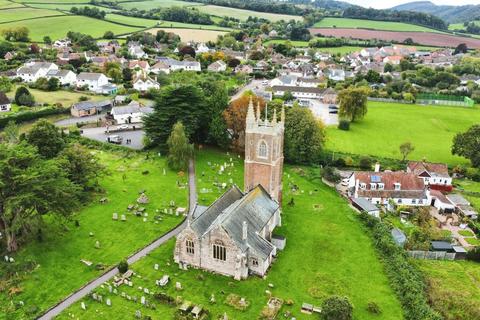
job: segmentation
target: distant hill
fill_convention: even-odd
[[[392,10],[401,11],[413,11],[427,13],[437,16],[441,18],[450,23],[461,23],[466,21],[470,21],[477,20],[480,16],[480,5],[467,5],[459,6],[441,5],[437,5],[429,1],[417,1],[396,6],[391,8]]]

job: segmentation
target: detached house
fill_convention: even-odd
[[[353,172],[348,181],[349,195],[353,198],[363,198],[376,205],[384,205],[388,207],[391,200],[397,205],[418,206],[426,206],[430,205],[429,198],[423,179],[412,173],[407,173],[399,170],[395,172]]]
[[[87,87],[89,91],[95,92],[101,94],[112,94],[116,92],[116,86],[109,83],[109,79],[102,73],[95,73],[81,72],[77,77],[77,88]]]
[[[117,106],[112,108],[111,114],[118,125],[124,123],[128,124],[133,123],[141,123],[142,119],[145,115],[153,112],[153,109],[149,107],[141,107],[139,103],[135,101],[131,101],[128,105],[124,106]]]
[[[227,65],[224,61],[220,60],[218,60],[209,65],[207,69],[212,72],[221,72],[226,71]]]
[[[133,70],[135,71],[139,71],[144,73],[147,74],[150,72],[150,66],[147,61],[137,60],[131,60],[130,62],[129,60],[128,68]]]
[[[11,103],[7,96],[2,92],[0,90],[0,112],[7,112],[11,110]]]
[[[93,115],[97,114],[112,106],[112,101],[108,100],[104,100],[106,101],[84,101],[73,104],[70,110],[73,117],[81,117]]]
[[[158,82],[147,76],[143,76],[141,77],[137,77],[133,82],[133,88],[138,91],[144,92],[149,90],[150,89],[158,89],[160,88],[160,84]]]
[[[444,191],[451,191],[453,188],[452,183],[452,179],[449,174],[447,165],[438,163],[431,163],[420,161],[410,161],[407,166],[407,172],[412,173],[419,177],[423,179],[424,183],[432,189]]]
[[[53,78],[57,78],[59,81],[61,86],[73,86],[76,82],[77,77],[75,73],[69,70],[51,70],[46,74],[46,78],[48,79]]]
[[[161,72],[168,74],[170,73],[170,69],[168,65],[164,62],[162,61],[160,61],[151,67],[150,71],[155,74],[159,74]]]
[[[53,63],[47,62],[27,62],[21,67],[17,69],[17,77],[21,77],[23,82],[34,82],[40,78],[45,77],[49,71],[55,70],[59,69],[57,65]]]

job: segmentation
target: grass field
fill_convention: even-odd
[[[23,7],[23,5],[4,0],[0,0],[0,9],[15,8],[19,7]]]
[[[53,3],[52,4],[50,0],[47,1],[47,3],[35,3],[29,4],[30,7],[37,8],[51,9],[54,10],[56,9],[65,11],[69,11],[73,7],[84,7],[97,8],[102,11],[109,12],[116,11],[113,9],[99,6],[91,5],[87,3],[70,3],[70,1],[67,1],[67,3]]]
[[[405,23],[395,22],[378,21],[357,19],[341,18],[325,18],[315,24],[314,27],[321,28],[333,27],[340,28],[364,28],[380,30],[397,31],[416,31],[435,32],[439,32],[439,31],[425,27]]]
[[[345,46],[341,47],[321,48],[319,48],[319,51],[328,53],[333,54],[337,54],[344,55],[359,51],[363,49],[363,47],[355,46]]]
[[[172,32],[180,36],[181,40],[185,42],[192,41],[208,42],[209,41],[216,41],[219,35],[223,35],[227,32],[222,31],[208,30],[191,29],[179,28],[153,28],[146,31],[156,35],[158,30],[163,30],[167,32]]]
[[[80,97],[87,96],[91,100],[95,101],[104,100],[106,97],[99,95],[94,95],[87,93],[89,92],[81,93],[74,92],[63,90],[59,90],[54,92],[50,92],[33,89],[29,88],[29,90],[34,96],[37,103],[54,105],[53,104],[59,103],[63,106],[68,108],[73,104],[80,101]],[[11,100],[14,97],[16,88],[13,88],[7,95]]]
[[[206,5],[204,6],[199,6],[198,9],[203,12],[213,15],[223,17],[225,16],[232,17],[242,20],[246,20],[249,16],[267,19],[273,22],[281,20],[287,20],[285,21],[293,20],[291,19],[301,21],[303,18],[300,16],[287,15],[253,11],[220,6],[210,5]]]
[[[16,9],[1,10],[0,15],[0,29],[2,28],[2,24],[6,22],[16,21],[20,20],[36,18],[41,17],[55,16],[62,15],[62,13],[54,10],[39,9],[27,8],[18,8]]]
[[[307,41],[294,41],[278,39],[274,39],[276,40],[269,40],[265,42],[265,45],[274,44],[278,44],[285,43],[289,42],[293,47],[307,47],[309,46],[309,42]]]
[[[186,272],[179,270],[172,260],[174,241],[170,241],[136,264],[131,268],[142,277],[134,279],[133,289],[123,286],[118,290],[119,296],[110,293],[106,288],[99,288],[104,300],[108,297],[112,299],[112,308],[85,297],[88,310],[82,311],[79,302],[65,311],[59,319],[77,318],[82,319],[131,319],[136,310],[141,310],[142,315],[149,315],[154,319],[171,319],[176,308],[162,304],[149,295],[140,292],[137,287],[147,288],[155,292],[161,291],[154,285],[156,280],[167,274],[172,278],[165,291],[172,296],[180,296],[184,299],[203,306],[210,311],[211,319],[217,319],[226,312],[229,318],[238,320],[257,319],[268,299],[265,290],[270,290],[275,297],[294,300],[292,306],[284,306],[281,312],[290,311],[298,319],[313,319],[317,317],[300,313],[301,303],[306,302],[320,305],[323,299],[331,294],[347,295],[354,304],[354,319],[402,319],[402,310],[385,277],[381,264],[377,258],[370,239],[353,212],[336,192],[317,181],[308,181],[301,169],[288,167],[284,176],[284,199],[295,198],[294,207],[284,206],[282,226],[277,232],[287,237],[287,247],[273,264],[265,280],[255,277],[238,282],[230,278],[192,269]],[[211,182],[217,178],[220,183],[231,178],[241,186],[243,169],[237,156],[203,151],[196,158],[198,188],[214,188]],[[243,297],[251,304],[245,311],[237,311],[224,302],[230,292]],[[156,310],[147,309],[140,304],[120,297],[122,291],[133,297],[147,296],[147,300],[155,303]],[[235,167],[225,172],[226,176],[218,178],[215,174],[222,163],[229,162],[231,156]],[[366,310],[368,302],[376,302],[383,313],[375,317]],[[301,191],[295,194],[286,189],[293,183],[298,185]],[[175,290],[175,281],[179,281],[184,289],[179,292]],[[208,200],[214,199],[217,190],[208,195]],[[215,304],[208,302],[213,293],[216,300]],[[153,267],[158,262],[161,270],[155,271]],[[268,283],[273,283],[274,288],[269,288]]]
[[[115,22],[144,28],[157,26],[156,25],[161,22],[159,20],[145,19],[133,17],[130,17],[117,14],[110,13],[105,16],[106,20]]]
[[[153,1],[123,2],[120,4],[122,8],[131,9],[135,8],[139,10],[147,10],[155,8],[176,6],[181,7],[200,6],[203,4],[199,3],[182,1],[172,0],[151,0]]]
[[[449,30],[465,30],[466,28],[463,23],[458,23],[456,24],[450,24],[449,26]],[[476,21],[470,21],[468,22],[473,22],[477,25],[480,25],[480,20]]]
[[[443,162],[453,165],[469,163],[466,159],[456,156],[452,156],[450,152],[453,137],[456,133],[465,131],[471,126],[480,121],[480,111],[477,106],[471,109],[457,107],[409,105],[389,103],[368,102],[368,114],[364,119],[352,124],[349,131],[343,131],[333,127],[327,128],[327,142],[326,146],[328,150],[359,154],[369,154],[373,156],[378,156],[392,158],[401,158],[399,151],[399,144],[408,141],[412,142],[415,148],[409,159],[420,160],[425,157],[428,161]]]
[[[112,31],[115,35],[134,32],[141,29],[137,28],[124,26],[83,16],[63,16],[61,17],[52,17],[1,24],[0,29],[23,26],[27,27],[30,31],[30,38],[34,41],[42,41],[43,37],[48,35],[53,39],[59,39],[65,37],[68,31],[80,31],[83,33],[89,34],[96,38],[101,38],[106,31]],[[82,25],[81,29],[78,28]]]
[[[63,225],[48,220],[43,229],[44,240],[40,242],[34,240],[14,256],[16,261],[34,260],[39,266],[27,274],[22,274],[14,285],[22,290],[11,298],[5,291],[0,292],[0,314],[6,315],[8,319],[32,319],[33,315],[26,316],[25,312],[35,306],[44,310],[101,273],[94,266],[101,262],[107,267],[117,264],[120,260],[152,241],[181,221],[180,217],[162,214],[163,221],[154,224],[155,209],[166,208],[172,199],[181,207],[187,204],[187,190],[176,187],[176,181],[185,181],[185,178],[179,178],[177,174],[167,169],[165,177],[162,172],[166,165],[165,160],[151,155],[149,159],[145,159],[145,154],[134,154],[130,152],[109,152],[95,151],[108,170],[107,174],[99,180],[106,193],[97,195],[92,203],[83,208],[72,218],[79,221],[78,227],[71,221],[65,221]],[[137,200],[139,190],[145,190],[150,202],[145,206],[149,215],[147,223],[141,218],[127,212],[126,207]],[[127,222],[112,221],[113,211],[127,216]],[[10,301],[25,301],[25,306],[15,311],[10,308]],[[82,263],[80,259],[92,260],[93,264],[90,268]],[[97,200],[105,196],[110,200],[103,205]],[[97,250],[94,246],[96,240],[100,241],[101,248]],[[150,171],[146,175],[141,172]],[[88,236],[91,231],[94,236]]]
[[[468,320],[476,320],[480,318],[480,268],[478,263],[462,261],[440,261],[416,260],[420,267],[426,275],[429,284],[428,289],[431,302],[432,301],[434,308],[440,312],[446,320],[453,320],[457,319]]]

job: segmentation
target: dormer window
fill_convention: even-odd
[[[366,190],[366,183],[361,183],[360,186],[360,188],[364,190],[365,188]]]
[[[378,190],[384,190],[384,183],[379,183],[378,186]]]
[[[377,184],[375,183],[370,183],[370,189],[372,190],[376,190],[377,188]]]
[[[401,184],[397,182],[398,183],[394,183],[394,189],[397,190],[401,190]]]

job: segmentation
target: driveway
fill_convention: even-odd
[[[338,116],[338,114],[330,114],[329,111],[329,104],[324,104],[319,101],[320,100],[312,99],[307,99],[311,102],[309,108],[312,112],[314,116],[318,119],[322,120],[323,123],[328,126],[334,125],[338,125],[339,121]]]
[[[258,89],[265,90],[266,86],[261,83],[265,80],[253,80],[239,90],[236,94],[231,97],[230,102],[239,98],[247,91],[252,90],[257,88]]]
[[[111,132],[108,134],[104,132],[108,129],[105,127],[97,127],[93,128],[85,128],[81,129],[82,131],[82,136],[95,140],[106,143],[108,135],[117,135],[123,137],[122,145],[130,148],[139,150],[143,148],[143,139],[145,135],[144,131],[140,129],[115,132]],[[127,139],[131,140],[131,144],[126,144]],[[128,125],[132,128],[133,128],[133,125]],[[112,127],[109,128],[112,129]]]
[[[60,120],[56,122],[55,121],[55,125],[65,127],[73,126],[77,124],[78,123],[90,123],[95,122],[99,119],[105,118],[103,114],[98,114],[96,115],[81,117],[72,117],[65,119]]]

